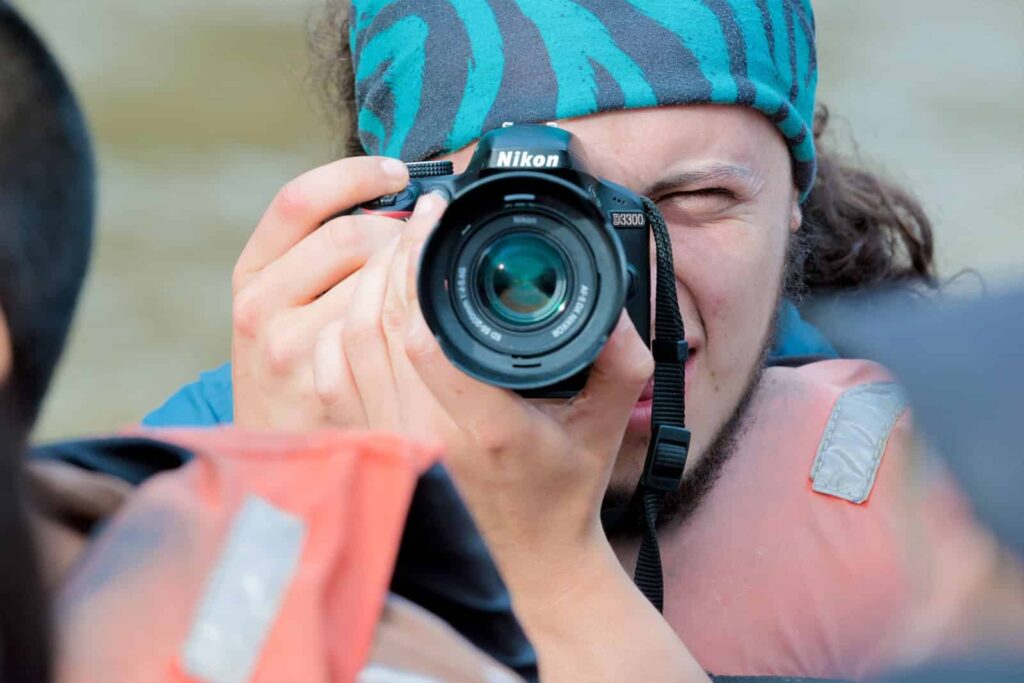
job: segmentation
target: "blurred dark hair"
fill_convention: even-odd
[[[0,386],[0,682],[43,683],[52,680],[52,653],[49,599],[44,586],[43,575],[28,519],[22,475],[22,460],[25,426],[12,408],[9,386]]]
[[[85,273],[90,250],[94,215],[94,172],[93,157],[84,118],[58,66],[34,32],[9,6],[0,2],[0,304],[11,332],[13,351],[12,398],[25,426],[34,422],[65,343]]]
[[[0,306],[11,335],[13,363],[10,378],[0,378],[0,570],[0,680],[33,683],[51,680],[51,636],[48,601],[23,498],[22,459],[25,444],[62,351],[85,273],[91,244],[94,209],[94,162],[83,116],[60,70],[35,33],[9,6],[0,1]]]
[[[935,284],[934,241],[932,225],[918,200],[906,190],[830,151],[824,141],[829,121],[828,108],[820,107],[815,116],[814,133],[818,148],[818,175],[809,197],[803,206],[804,222],[791,252],[796,262],[786,289],[789,295],[816,295],[873,286],[912,283]],[[348,156],[364,154],[356,130],[355,87],[349,40],[349,0],[326,0],[326,8],[310,30],[310,43],[314,58],[312,77],[326,107],[325,113],[340,135],[341,153]]]

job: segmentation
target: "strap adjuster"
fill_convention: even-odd
[[[690,446],[691,434],[688,429],[661,424],[653,437],[641,481],[646,488],[663,493],[675,492],[681,484]]]
[[[656,339],[651,342],[652,355],[656,363],[669,363],[681,365],[685,364],[689,356],[689,347],[686,340],[666,341]]]

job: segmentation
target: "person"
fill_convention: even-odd
[[[47,681],[51,672],[50,637],[41,559],[37,554],[22,479],[22,453],[64,345],[85,273],[92,232],[94,175],[93,155],[81,110],[58,66],[33,31],[8,4],[0,2],[0,454],[0,522],[4,544],[0,564],[0,679],[7,681]]]
[[[416,2],[333,2],[315,44],[327,47],[327,90],[354,129],[345,146],[354,155],[289,181],[273,200],[235,266],[232,364],[204,376],[145,419],[147,424],[235,424],[292,431],[327,425],[381,429],[444,441],[454,475],[511,589],[518,614],[538,649],[545,680],[667,680],[701,676],[693,663],[717,674],[860,677],[929,646],[920,624],[938,599],[951,610],[965,595],[936,596],[914,584],[901,548],[910,520],[925,519],[925,547],[943,552],[942,539],[964,522],[941,479],[920,505],[909,506],[902,487],[911,439],[905,399],[882,367],[837,355],[793,307],[800,293],[848,289],[882,282],[934,281],[932,226],[910,194],[831,157],[820,147],[828,115],[814,112],[817,74],[813,12],[809,2],[734,0],[683,2],[502,1]],[[660,531],[667,592],[663,618],[629,580],[639,540],[635,529],[603,530],[600,511],[632,499],[650,440],[652,358],[625,318],[611,337],[582,392],[569,402],[533,402],[468,378],[450,365],[422,318],[410,278],[419,249],[445,208],[442,200],[426,195],[407,224],[381,217],[337,215],[407,185],[406,160],[448,159],[460,173],[482,134],[505,123],[550,122],[572,132],[585,148],[591,171],[655,200],[671,232],[676,291],[691,353],[686,364],[686,416],[693,437],[684,483],[665,505]],[[990,568],[983,551],[969,569],[979,576]]]
[[[217,586],[234,601],[231,617],[255,606],[242,630],[257,640],[232,639],[258,661],[247,680],[281,680],[280,671],[267,673],[268,659],[285,666],[288,679],[330,670],[334,680],[353,680],[358,672],[367,682],[431,674],[451,681],[536,681],[535,656],[512,613],[505,588],[451,482],[440,465],[422,471],[434,457],[430,448],[378,435],[333,432],[268,439],[239,431],[155,433],[49,445],[25,457],[28,439],[63,348],[87,268],[94,221],[95,164],[85,118],[59,66],[33,30],[12,7],[0,3],[0,531],[0,680],[30,683],[58,680],[164,680],[172,667],[218,667],[220,646],[202,652],[200,636],[186,637],[193,606],[216,603],[218,591],[201,592],[207,577],[196,569],[203,560],[213,572],[226,526],[219,522],[250,509],[268,525],[249,530],[265,541],[276,520],[294,531],[297,518],[307,525],[303,557],[294,557],[296,577],[271,577],[278,590],[286,593],[287,623],[268,634],[253,624],[275,624],[267,604],[237,600],[239,582],[268,579],[250,562],[239,577],[220,567]],[[176,471],[135,492],[132,486],[147,477],[154,462]],[[440,525],[459,532],[427,546],[421,540]],[[309,477],[316,466],[323,499],[314,505]],[[225,673],[233,680],[247,678],[240,662],[231,661]],[[323,629],[322,648],[305,647],[315,629]],[[183,642],[196,647],[188,661],[175,660]],[[203,636],[218,622],[207,614],[197,628]],[[115,476],[101,472],[114,459],[122,466]],[[376,485],[376,497],[361,495],[369,485]],[[413,569],[434,566],[428,578]],[[189,514],[173,516],[175,503]],[[125,645],[140,636],[139,648]]]

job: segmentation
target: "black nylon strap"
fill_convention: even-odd
[[[672,248],[666,224],[654,202],[645,198],[644,203],[647,219],[654,236],[656,249],[656,298],[655,337],[652,343],[655,363],[651,434],[651,442],[641,480],[637,488],[634,503],[641,520],[643,535],[638,555],[634,581],[641,591],[659,611],[663,611],[664,593],[663,574],[657,535],[657,522],[666,495],[678,488],[681,483],[689,445],[689,434],[685,429],[685,364],[688,353],[685,341],[685,332],[676,294]]]

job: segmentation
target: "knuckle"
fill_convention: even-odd
[[[280,189],[273,202],[274,209],[284,217],[302,215],[309,204],[309,201],[301,177],[290,181]]]
[[[492,457],[500,456],[509,450],[512,440],[511,436],[506,428],[494,423],[488,423],[472,430],[473,437],[479,449],[484,453]]]
[[[250,339],[258,335],[263,313],[263,299],[254,287],[242,287],[233,298],[232,313],[232,322],[235,333]]]
[[[337,378],[322,378],[318,376],[315,382],[315,392],[318,400],[324,405],[329,407],[335,405],[341,400],[342,396],[341,385]]]
[[[280,376],[288,374],[293,371],[297,363],[300,350],[296,340],[288,327],[280,326],[268,332],[264,339],[263,350],[264,361],[271,373]]]
[[[322,228],[325,232],[330,245],[339,251],[348,251],[360,245],[364,237],[364,231],[359,221],[351,216],[331,221]]]
[[[437,344],[429,335],[420,333],[411,333],[404,336],[404,346],[407,357],[416,364],[425,365],[435,361],[440,350]]]
[[[404,307],[393,297],[389,297],[383,307],[381,317],[381,327],[386,336],[393,338],[399,336],[406,324],[406,319]]]

